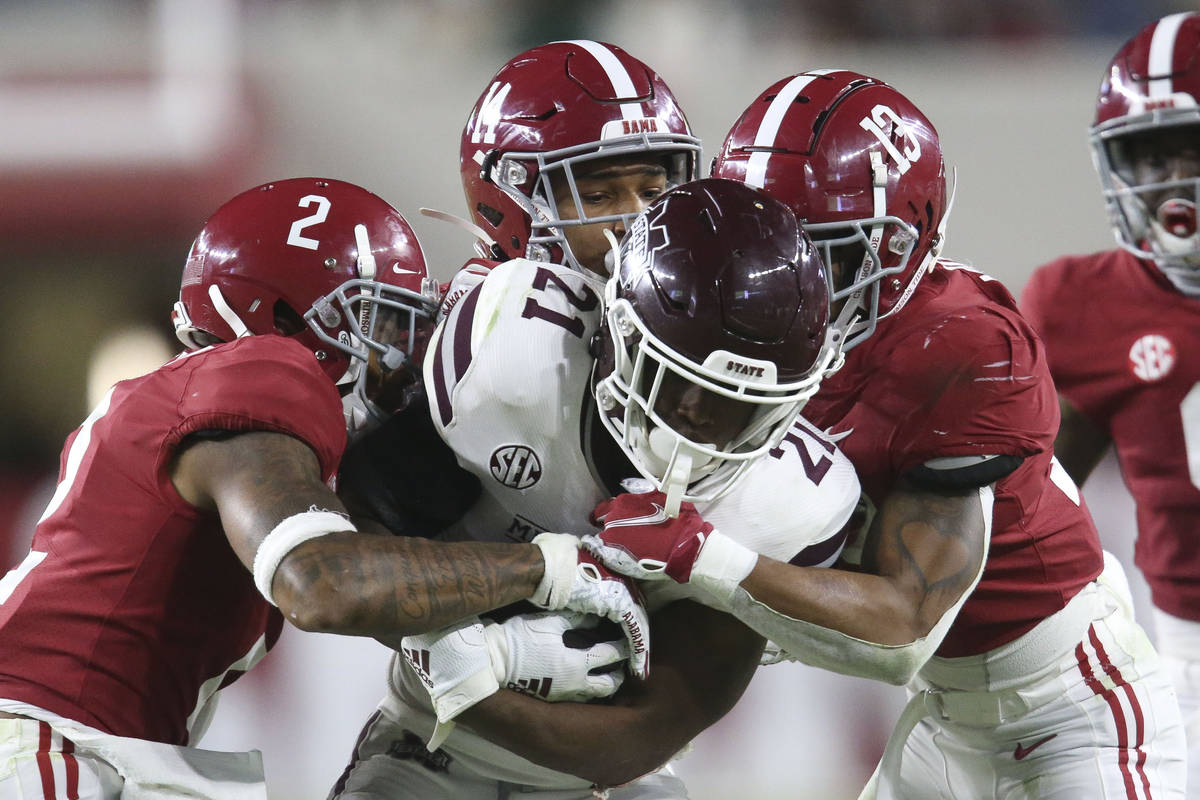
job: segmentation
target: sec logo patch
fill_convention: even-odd
[[[492,477],[503,485],[516,489],[526,489],[537,483],[542,473],[542,466],[536,453],[525,445],[502,445],[492,453],[489,460],[489,467]]]
[[[1133,344],[1129,352],[1130,367],[1134,375],[1143,381],[1150,382],[1160,380],[1169,374],[1176,362],[1175,346],[1165,337],[1158,334],[1147,334],[1138,338]]]

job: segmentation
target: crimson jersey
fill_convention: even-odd
[[[188,744],[190,725],[214,693],[260,658],[281,633],[282,616],[257,593],[251,574],[232,551],[215,514],[197,510],[176,493],[168,471],[176,446],[189,434],[207,430],[287,432],[312,446],[325,475],[332,478],[346,441],[339,395],[308,349],[279,336],[255,336],[180,356],[149,375],[117,384],[64,446],[58,488],[35,531],[29,556],[0,583],[0,698],[27,703],[111,734],[174,744]]]
[[[1022,294],[1024,310],[1045,341],[1059,393],[1114,441],[1125,482],[1137,504],[1136,562],[1145,574],[1155,605],[1171,615],[1200,621],[1200,475],[1200,302],[1177,291],[1154,266],[1120,249],[1083,256],[1065,257],[1037,269]]]
[[[999,282],[955,264],[937,261],[904,307],[882,320],[872,336],[848,353],[844,368],[824,382],[818,394],[805,406],[805,416],[834,434],[845,433],[839,444],[856,468],[865,493],[878,507],[901,476],[933,459],[972,456],[1005,455],[1024,458],[1017,469],[995,483],[989,556],[980,582],[959,613],[936,654],[947,658],[981,653],[1015,639],[1058,610],[1102,570],[1103,560],[1096,530],[1073,484],[1051,454],[1059,419],[1057,400],[1041,343],[1018,312],[1013,298]]]

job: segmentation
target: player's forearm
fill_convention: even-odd
[[[731,709],[743,693],[758,664],[764,640],[736,619],[698,604],[686,601],[673,603],[657,612],[651,622],[656,647],[650,677],[643,683],[626,683],[612,705],[548,703],[502,690],[462,714],[461,720],[480,734],[531,761],[608,787],[625,783],[658,768]]]
[[[982,573],[991,505],[990,486],[950,493],[925,491],[908,487],[894,490],[874,522],[864,550],[864,571],[800,568],[761,558],[734,595],[730,612],[803,662],[838,672],[901,684],[906,683],[936,650]]]
[[[356,533],[339,533],[321,537],[298,546],[284,559],[274,579],[274,598],[291,622],[301,629],[352,635],[393,637],[425,632],[529,597],[538,586],[545,568],[540,550],[533,545],[435,542],[415,538],[366,536]]]
[[[862,639],[887,645],[906,644],[927,632],[918,621],[917,607],[911,596],[899,591],[890,579],[877,575],[834,568],[799,567],[760,557],[757,566],[740,585],[754,600],[787,617],[804,621]]]
[[[673,735],[669,728],[658,726],[643,708],[573,703],[548,703],[503,689],[461,714],[459,721],[483,737],[536,764],[584,779],[601,786],[614,786],[633,780],[661,766],[690,740],[693,735]]]

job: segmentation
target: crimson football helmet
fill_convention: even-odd
[[[432,326],[438,298],[437,282],[430,277],[416,236],[401,214],[377,196],[353,184],[329,179],[295,178],[262,185],[238,195],[219,208],[204,225],[189,252],[172,318],[178,338],[189,350],[250,335],[277,334],[293,338],[311,350],[324,371],[343,389],[349,429],[355,433],[386,416],[403,403],[383,398],[419,377],[419,361]]]
[[[1196,209],[1200,200],[1200,13],[1177,13],[1146,26],[1119,50],[1106,72],[1099,93],[1094,124],[1090,130],[1093,156],[1118,244],[1136,256],[1153,261],[1182,293],[1200,297],[1200,236],[1197,231]]]
[[[786,205],[740,182],[713,178],[690,182],[663,194],[633,222],[619,249],[618,267],[605,285],[605,323],[597,339],[599,353],[593,375],[593,388],[603,424],[643,476],[667,494],[670,502],[712,500],[731,487],[751,464],[779,444],[807,399],[815,393],[836,352],[829,334],[830,277],[816,249]],[[709,414],[737,422],[726,426],[728,441],[698,441],[681,429],[669,385],[693,387],[710,394]]]
[[[878,80],[846,70],[815,70],[779,80],[762,92],[732,126],[713,165],[713,176],[743,180],[788,204],[822,252],[834,276],[834,334],[845,351],[872,335],[878,319],[903,306],[943,244],[948,209],[945,170],[939,138],[932,124],[902,93]]]
[[[471,218],[497,243],[481,256],[501,260],[518,257],[564,264],[582,270],[564,237],[563,226],[632,220],[633,214],[586,217],[575,183],[574,169],[584,161],[642,153],[663,158],[670,187],[698,176],[700,145],[670,89],[652,69],[616,46],[588,40],[554,42],[528,50],[509,61],[496,74],[473,108],[461,138],[460,171]],[[556,204],[551,182],[555,175],[568,186],[582,217],[564,220]]]

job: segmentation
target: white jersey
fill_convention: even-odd
[[[597,420],[591,398],[592,356],[588,348],[603,319],[598,287],[587,276],[560,266],[515,259],[500,265],[454,307],[434,335],[425,362],[425,381],[435,424],[463,467],[477,475],[483,486],[482,498],[444,537],[485,541],[528,541],[542,531],[590,534],[589,514],[598,503],[612,495],[599,475],[611,480],[636,475]],[[703,517],[723,533],[771,558],[807,565],[830,565],[842,550],[844,526],[858,502],[860,485],[846,456],[804,421],[799,419],[780,446],[751,467],[733,489],[712,503],[697,505]],[[540,768],[458,728],[441,748],[486,775],[505,781],[535,785],[580,786],[579,779]],[[426,737],[432,731],[433,717],[426,693],[409,668],[393,669],[393,683],[407,709],[406,727]],[[419,706],[421,721],[411,718]]]

